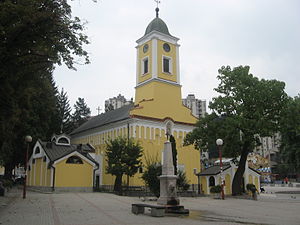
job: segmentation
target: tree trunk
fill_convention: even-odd
[[[127,175],[127,192],[129,189],[129,175]]]
[[[4,176],[4,178],[9,179],[13,178],[12,177],[12,172],[14,168],[14,165],[11,163],[6,163],[4,167],[5,167]]]
[[[114,187],[114,191],[121,195],[122,193],[122,175],[124,174],[120,174],[116,175]]]
[[[243,191],[244,192],[242,184],[243,184],[243,177],[245,169],[246,162],[249,151],[248,147],[247,149],[248,143],[245,143],[242,151],[238,168],[234,176],[234,178],[232,184],[232,194],[233,196],[238,195],[242,195]]]

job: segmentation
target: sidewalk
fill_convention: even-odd
[[[180,216],[168,215],[158,218],[150,216],[150,213],[135,215],[131,213],[131,204],[141,202],[141,199],[134,197],[127,197],[104,193],[75,193],[45,194],[33,192],[27,192],[27,199],[22,199],[22,191],[17,189],[6,197],[7,205],[1,206],[0,211],[0,225],[7,225],[102,225],[158,225],[180,225],[187,224],[192,225],[207,224],[211,225],[242,224],[284,224],[293,225],[299,224],[300,218],[300,200],[277,199],[275,194],[258,195],[260,200],[256,201],[243,199],[227,198],[224,200],[218,200],[208,197],[180,198],[181,204],[191,211],[189,216]],[[149,204],[156,204],[156,202],[150,201]],[[5,201],[0,197],[0,203]]]

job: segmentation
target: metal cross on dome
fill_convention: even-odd
[[[159,0],[153,0],[157,3],[157,7],[158,9],[158,5],[162,2]]]

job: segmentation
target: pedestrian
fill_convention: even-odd
[[[286,176],[284,179],[285,184],[288,184],[288,178]]]

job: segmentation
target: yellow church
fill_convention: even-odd
[[[106,145],[106,141],[120,136],[133,138],[140,143],[144,150],[143,165],[145,166],[146,162],[146,158],[156,158],[161,162],[162,152],[164,147],[164,143],[167,139],[166,134],[167,128],[174,137],[176,141],[178,154],[178,169],[185,172],[190,184],[197,184],[197,176],[194,175],[195,171],[200,171],[200,153],[191,146],[183,146],[183,142],[186,134],[192,131],[198,119],[193,116],[190,110],[182,104],[180,76],[179,47],[178,38],[170,34],[169,30],[165,22],[158,17],[159,9],[156,7],[156,16],[149,24],[146,29],[144,36],[137,40],[136,52],[137,56],[136,67],[136,76],[135,97],[134,104],[128,105],[118,109],[104,113],[94,117],[75,130],[71,134],[71,141],[75,144],[91,144],[95,149],[95,161],[99,164],[99,168],[95,172],[94,185],[103,187],[114,184],[114,177],[106,173],[106,162],[105,157]],[[145,169],[141,168],[137,174],[129,180],[130,186],[143,186],[145,182],[141,179],[142,173]]]

